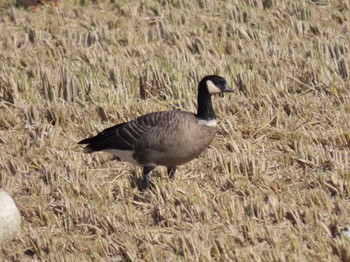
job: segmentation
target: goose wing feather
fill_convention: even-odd
[[[135,150],[138,145],[140,145],[139,140],[147,133],[158,130],[158,133],[171,124],[177,117],[176,116],[180,111],[175,110],[169,111],[156,112],[145,115],[137,118],[129,122],[121,123],[112,127],[106,129],[99,133],[95,136],[90,138],[85,139],[79,142],[79,144],[87,144],[84,151],[89,152],[98,151],[110,149],[129,150]]]

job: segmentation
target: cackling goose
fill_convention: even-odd
[[[173,178],[177,166],[190,161],[198,156],[201,152],[207,148],[214,138],[217,131],[216,124],[216,116],[213,109],[211,99],[211,95],[227,92],[233,92],[229,87],[225,79],[216,75],[207,75],[200,81],[198,89],[198,110],[197,114],[176,110],[157,112],[152,113],[141,116],[129,122],[122,123],[106,129],[95,136],[80,141],[79,144],[87,144],[85,148],[85,152],[105,151],[111,153],[120,159],[143,167],[143,184],[144,188],[149,188],[150,182],[150,174],[153,169],[159,165],[167,167],[169,177]]]

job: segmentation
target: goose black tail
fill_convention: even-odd
[[[121,123],[104,130],[95,136],[88,138],[82,140],[77,143],[80,144],[86,144],[85,149],[84,147],[84,152],[87,153],[104,150],[109,147],[107,143],[110,139],[112,137],[117,134],[116,133],[117,129],[121,127],[127,123]]]
[[[84,147],[84,152],[86,153],[90,153],[92,152],[101,150],[102,149],[98,149],[98,139],[95,139],[98,137],[94,136],[96,137],[92,137],[84,139],[78,142],[78,144],[86,144],[85,149]]]

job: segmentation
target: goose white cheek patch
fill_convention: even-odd
[[[222,92],[211,80],[207,80],[206,83],[209,94],[217,94]]]

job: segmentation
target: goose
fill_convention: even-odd
[[[217,94],[234,91],[228,85],[225,79],[217,75],[207,75],[199,81],[198,90],[198,108],[196,114],[178,110],[163,111],[146,114],[128,122],[121,123],[106,129],[94,136],[80,141],[78,144],[86,144],[84,152],[89,153],[100,151],[108,152],[115,156],[120,160],[125,161],[143,167],[143,189],[148,189],[150,186],[150,179],[151,173],[156,166],[165,166],[169,177],[174,178],[176,167],[192,160],[207,148],[214,138],[217,131],[217,127],[216,116],[212,105],[211,96]]]
[[[20,229],[21,219],[20,213],[15,203],[10,195],[4,190],[0,188],[0,243],[4,241],[13,239],[16,236]]]

